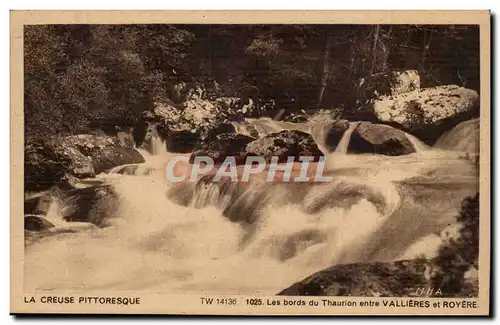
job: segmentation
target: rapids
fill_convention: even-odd
[[[161,143],[152,143],[151,150],[155,155],[144,152],[146,164],[119,166],[93,180],[112,185],[118,195],[118,217],[110,220],[110,226],[102,229],[91,228],[44,237],[36,243],[26,246],[25,263],[25,291],[110,290],[126,290],[171,293],[244,294],[274,294],[315,272],[335,264],[356,262],[391,261],[410,253],[417,257],[437,245],[419,245],[420,250],[415,251],[415,244],[453,223],[463,198],[478,191],[478,165],[461,152],[429,148],[413,137],[408,135],[418,152],[408,155],[395,157],[375,155],[347,155],[345,150],[349,142],[348,130],[336,148],[330,148],[322,142],[327,124],[293,123],[279,122],[268,119],[249,120],[236,126],[237,132],[250,134],[252,127],[262,136],[285,129],[296,129],[313,133],[313,137],[328,156],[326,174],[334,177],[334,181],[328,184],[278,183],[269,184],[257,179],[249,183],[213,183],[208,176],[195,183],[169,184],[164,175],[164,166],[175,154],[159,150]],[[55,205],[51,211],[51,219],[57,219],[59,206]],[[60,217],[56,226],[63,228],[65,223]]]

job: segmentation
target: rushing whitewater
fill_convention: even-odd
[[[146,155],[146,164],[121,166],[99,176],[97,181],[111,185],[117,194],[118,208],[108,226],[100,229],[95,227],[48,236],[26,247],[25,264],[25,285],[27,291],[104,290],[108,289],[174,293],[244,294],[274,294],[316,271],[337,264],[354,262],[391,261],[411,253],[417,257],[432,245],[416,245],[454,222],[461,200],[477,191],[477,165],[460,152],[431,149],[409,135],[410,140],[416,147],[416,153],[397,157],[374,155],[347,155],[344,150],[349,144],[349,134],[347,130],[338,147],[328,150],[326,173],[334,178],[329,184],[268,183],[256,179],[248,183],[212,183],[209,175],[194,183],[171,184],[165,179],[164,168],[174,154],[165,152],[154,156]],[[296,128],[308,132],[314,129],[308,123],[298,124],[260,119],[237,125],[238,132],[251,133],[250,126],[262,136],[285,129]],[[51,211],[52,218],[61,218],[56,204]],[[325,132],[320,128],[314,136],[317,143]],[[60,219],[56,227],[65,227],[65,222]]]

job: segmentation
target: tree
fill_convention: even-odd
[[[457,239],[451,239],[449,243],[444,244],[440,249],[436,261],[439,269],[432,281],[435,288],[440,288],[445,295],[454,295],[461,292],[464,282],[464,275],[471,267],[478,268],[479,242],[479,192],[475,196],[464,199],[460,213],[457,217],[457,221],[462,225]]]
[[[116,131],[116,126],[121,127],[133,126],[137,121],[142,111],[152,108],[155,102],[168,101],[170,89],[180,81],[185,80],[191,69],[189,53],[193,35],[187,31],[170,25],[38,25],[25,27],[24,39],[25,45],[24,57],[25,67],[25,130],[28,137],[45,137],[56,134],[66,134],[83,133],[96,129],[112,132]]]
[[[250,97],[259,108],[264,102],[274,102],[277,109],[342,108],[346,113],[360,109],[356,105],[356,89],[359,79],[392,70],[419,69],[423,87],[441,84],[457,84],[479,90],[479,30],[477,26],[379,25],[177,25],[159,24],[137,25],[38,25],[25,27],[25,129],[28,136],[39,136],[86,132],[94,128],[107,130],[134,125],[144,111],[159,103],[172,101],[182,104],[189,88],[201,83],[213,97],[222,96],[240,97],[245,104]]]

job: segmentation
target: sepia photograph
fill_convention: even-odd
[[[19,125],[11,139],[19,154],[13,156],[12,179],[20,184],[12,195],[18,207],[10,233],[19,274],[12,274],[22,313],[51,307],[75,311],[83,304],[89,313],[129,308],[148,312],[145,296],[177,295],[196,298],[197,308],[226,308],[224,313],[265,314],[275,306],[280,314],[336,313],[348,307],[381,306],[398,314],[399,308],[420,308],[428,313],[488,313],[490,232],[489,227],[489,71],[482,73],[489,62],[489,35],[485,51],[484,28],[489,34],[489,12],[476,12],[477,23],[456,19],[443,23],[413,23],[408,11],[409,23],[393,23],[379,12],[380,21],[341,20],[268,22],[172,20],[110,22],[79,21],[25,22],[18,18],[17,56],[19,104],[11,107],[11,125]],[[177,310],[197,311],[186,306]],[[163,313],[161,307],[150,313]]]

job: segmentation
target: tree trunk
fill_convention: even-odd
[[[392,41],[393,43],[392,37],[393,25],[390,25],[389,29],[386,33],[386,35],[388,40],[387,44],[384,44],[384,42],[380,42],[383,47],[384,55],[382,63],[382,68],[381,72],[386,72],[389,66],[388,62],[389,60],[390,53],[392,49]]]
[[[317,103],[317,108],[320,108],[326,88],[328,81],[328,80],[330,73],[330,63],[329,61],[332,38],[331,36],[327,34],[326,37],[324,53],[323,58],[323,71],[321,81],[320,91],[319,91]]]
[[[375,69],[377,57],[376,49],[379,35],[380,27],[380,25],[376,25],[374,30],[373,43],[371,57],[372,55],[371,68],[370,74],[373,75],[375,71]]]
[[[209,24],[208,27],[208,64],[209,80],[212,80],[212,35],[211,24]]]
[[[422,49],[421,60],[420,64],[422,68],[425,68],[425,66],[427,59],[430,45],[432,40],[433,32],[434,31],[430,30],[429,35],[429,37],[427,37],[428,33],[427,34],[427,30],[424,30],[423,43]]]

